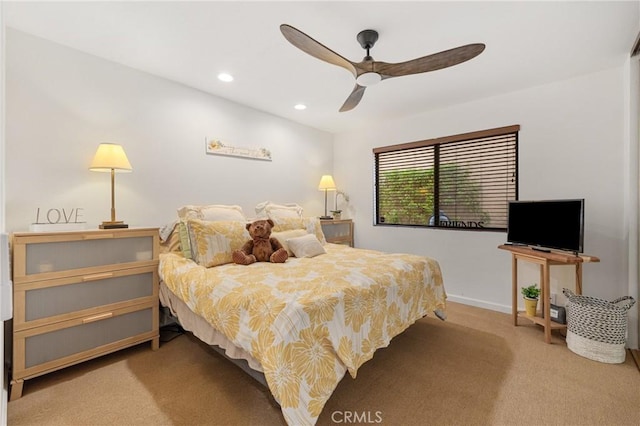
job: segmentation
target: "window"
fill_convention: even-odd
[[[517,200],[517,149],[519,125],[505,127],[422,141],[377,148],[373,150],[375,162],[375,225],[396,225],[462,229],[506,231],[507,225],[508,201]]]

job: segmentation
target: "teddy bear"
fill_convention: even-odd
[[[283,263],[288,259],[288,255],[287,251],[276,238],[270,237],[274,222],[270,219],[264,220],[257,220],[246,225],[246,227],[252,239],[246,242],[241,249],[235,250],[232,254],[232,259],[235,264],[248,265],[257,261],[262,262]]]

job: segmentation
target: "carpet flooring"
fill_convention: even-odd
[[[640,373],[630,353],[623,364],[599,363],[576,355],[567,348],[563,336],[554,332],[551,344],[545,344],[542,328],[522,320],[519,327],[512,326],[510,315],[449,302],[447,322],[429,316],[420,320],[382,349],[358,371],[356,380],[346,375],[326,405],[318,421],[319,425],[352,424],[415,425],[640,425]],[[190,334],[184,334],[163,343],[158,351],[150,351],[150,344],[141,345],[26,381],[22,398],[8,403],[8,425],[78,425],[284,425],[279,408],[267,389]]]

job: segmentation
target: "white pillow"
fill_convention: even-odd
[[[301,218],[303,212],[300,207],[296,207],[276,206],[270,205],[265,208],[266,213],[269,219],[275,220],[285,218]]]
[[[269,201],[265,201],[255,206],[255,211],[258,218],[271,218],[272,220],[276,220],[280,218],[301,218],[303,215],[303,209],[300,205],[293,203],[278,204]]]
[[[307,235],[288,239],[287,241],[288,245],[295,257],[299,258],[306,257],[310,258],[322,254],[326,253],[325,249],[315,235],[311,234],[305,234]]]
[[[289,256],[294,256],[291,250],[288,245],[288,240],[290,239],[307,235],[307,231],[304,229],[295,229],[293,230],[289,230],[278,232],[272,232],[271,236],[277,239],[280,243],[287,251]]]
[[[275,225],[272,231],[275,232],[279,232],[288,230],[305,229],[310,234],[314,234],[319,241],[324,245],[326,243],[326,239],[322,230],[320,219],[317,217],[305,217],[301,218],[283,218],[273,219]]]
[[[182,221],[186,221],[190,219],[196,219],[206,221],[217,221],[221,220],[226,221],[241,221],[246,222],[246,218],[240,206],[236,205],[187,205],[178,209],[178,216]]]

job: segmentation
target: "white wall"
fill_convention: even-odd
[[[132,226],[160,226],[174,219],[176,209],[185,204],[240,204],[248,217],[252,215],[255,204],[265,200],[301,203],[309,216],[322,214],[325,202],[317,187],[321,175],[332,172],[332,135],[218,98],[194,89],[52,43],[12,29],[7,29],[6,206],[7,231],[27,231],[30,223],[35,222],[37,210],[82,208],[89,229],[110,218],[110,182],[108,174],[87,171],[99,142],[122,143],[133,168],[133,173],[116,174],[116,217]],[[205,137],[215,137],[239,147],[265,147],[272,152],[273,162],[209,155],[205,154]]]
[[[0,233],[5,233],[5,183],[6,185],[4,161],[5,157],[5,135],[4,137],[5,127],[5,46],[4,5],[0,2]],[[7,425],[7,414],[8,392],[9,385],[8,380],[8,369],[4,362],[5,352],[5,344],[4,322],[0,321],[0,364],[2,367],[0,378],[0,425]],[[9,314],[3,309],[7,303],[6,295],[2,296],[8,292],[0,292],[0,315],[4,316]],[[2,262],[0,259],[0,277],[5,276],[10,277],[10,271],[2,270]],[[0,285],[5,285],[6,283],[0,281]]]
[[[404,228],[373,226],[373,160],[371,148],[515,124],[521,124],[519,139],[519,199],[585,198],[585,253],[600,257],[601,263],[585,264],[583,274],[583,292],[596,297],[613,298],[628,294],[627,273],[627,245],[625,232],[624,171],[625,165],[624,72],[622,67],[440,110],[423,113],[410,118],[379,123],[366,129],[337,135],[333,176],[346,184],[345,190],[350,196],[350,215],[355,218],[356,244],[369,248],[408,252],[432,256],[440,261],[447,290],[452,299],[508,312],[511,305],[511,261],[509,253],[496,248],[506,240],[506,233]],[[552,292],[561,293],[562,287],[575,285],[570,267],[552,267]],[[522,284],[540,281],[537,267],[523,263],[521,269]]]
[[[640,205],[639,201],[640,191],[640,151],[639,147],[640,133],[639,125],[640,97],[640,58],[637,56],[629,58],[627,72],[625,76],[628,83],[626,103],[629,105],[626,117],[629,142],[625,151],[626,165],[625,172],[628,176],[625,191],[628,207],[628,241],[629,257],[628,274],[629,290],[628,295],[639,301],[640,288],[639,271],[639,233],[640,217],[639,212]],[[628,335],[628,346],[632,348],[639,348],[640,334],[639,302],[628,311],[629,322]]]

